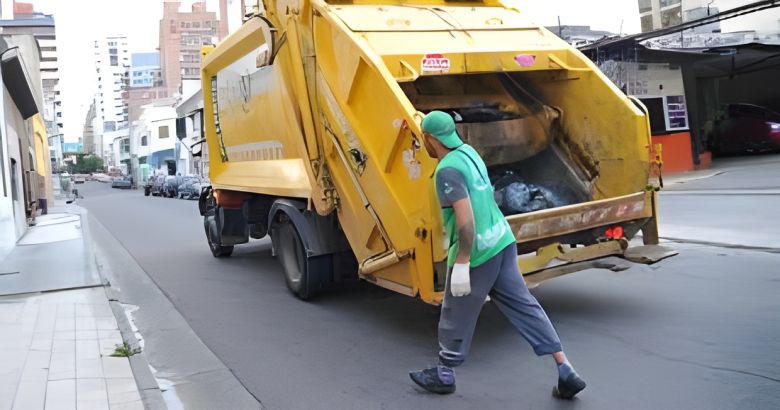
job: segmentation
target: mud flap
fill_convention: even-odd
[[[631,262],[643,264],[653,264],[662,260],[679,254],[679,252],[673,249],[659,245],[646,245],[642,246],[631,247],[626,250],[623,257]]]

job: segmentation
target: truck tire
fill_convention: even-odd
[[[219,258],[227,257],[231,256],[235,246],[224,246],[220,245],[217,239],[216,225],[213,220],[214,216],[204,216],[204,227],[209,247],[213,256]]]
[[[309,285],[310,281],[309,265],[301,239],[292,222],[288,220],[284,220],[279,225],[276,232],[277,234],[273,241],[273,245],[280,260],[285,274],[285,278],[288,289],[297,297],[302,300],[308,300],[314,295]]]

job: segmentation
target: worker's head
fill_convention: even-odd
[[[441,111],[431,111],[423,120],[421,125],[423,133],[426,150],[431,157],[436,158],[440,158],[440,153],[455,149],[464,144],[458,135],[454,120],[449,114]]]

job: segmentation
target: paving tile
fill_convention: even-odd
[[[57,303],[57,318],[75,318],[75,305],[72,303]],[[58,296],[62,296],[65,292],[57,292],[56,293],[52,293],[49,295],[55,297]]]
[[[113,410],[115,405],[126,403],[131,403],[136,401],[140,402],[141,398],[134,379],[132,378],[118,378],[114,379],[106,379],[109,404]]]
[[[96,318],[97,330],[118,330],[118,326],[116,321],[114,317],[106,317]]]
[[[54,332],[37,332],[33,334],[32,340],[30,346],[30,350],[37,351],[51,351],[53,346],[53,342]]]
[[[57,340],[68,340],[72,341],[76,339],[76,335],[75,331],[70,330],[72,331],[55,331],[54,334],[54,339]]]
[[[42,374],[45,378],[48,373],[50,367],[51,357],[51,352],[43,350],[44,351],[32,351],[28,352],[22,373],[21,378],[32,377],[37,377]]]
[[[28,355],[17,389],[13,405],[13,409],[43,409],[44,403],[47,388],[48,372],[51,352],[47,351],[31,351]]]
[[[129,359],[125,357],[102,357],[103,371],[106,378],[133,378],[132,370],[129,363]]]
[[[121,334],[118,329],[114,330],[104,330],[98,329],[98,338],[101,339],[108,339],[112,338],[115,339],[119,339],[121,342]]]
[[[110,405],[110,410],[143,410],[144,408],[143,402],[140,400],[127,403],[113,404]]]
[[[95,317],[75,317],[75,330],[97,330],[97,323]]]
[[[57,317],[57,305],[41,305],[38,316],[38,320],[35,327],[35,332],[50,332],[54,331]]]
[[[75,341],[76,352],[77,360],[88,359],[99,359],[100,357],[98,339],[92,340],[79,340]]]
[[[76,377],[80,379],[85,378],[100,378],[104,377],[104,373],[101,359],[97,358],[79,359],[77,355],[76,364]]]
[[[18,386],[12,407],[14,410],[43,409],[45,404],[45,400],[47,389],[47,377],[44,373],[40,379],[28,378],[21,379]]]
[[[76,366],[75,341],[61,341],[55,340],[49,368],[49,380],[54,380],[71,379],[76,377]]]
[[[45,404],[45,410],[76,410],[76,382],[74,378],[65,380],[49,381],[47,385]]]
[[[55,331],[55,338],[53,342],[52,351],[54,353],[66,353],[70,352],[75,354],[76,350],[76,344],[75,340],[63,340],[57,339]]]
[[[0,350],[4,350],[29,349],[33,335],[33,331],[24,331],[22,325],[18,324],[4,324],[2,327],[2,337],[0,337]]]
[[[78,319],[78,317],[113,317],[113,312],[112,312],[108,303],[84,303],[82,304],[77,304],[75,308],[75,315]]]
[[[75,331],[76,329],[75,324],[76,326],[75,316],[68,316],[64,317],[59,315],[56,320],[55,327],[54,331]]]
[[[117,342],[116,340],[99,339],[100,352],[101,356],[108,356],[112,355],[115,351],[117,346],[121,346],[122,345],[121,341]]]
[[[79,379],[76,381],[77,395],[77,406],[79,410],[90,409],[109,409],[108,394],[106,384],[104,379],[96,378],[98,379]]]
[[[74,332],[75,338],[75,340],[79,341],[80,340],[93,340],[97,341],[98,339],[98,335],[97,330],[78,330]]]

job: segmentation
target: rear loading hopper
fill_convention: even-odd
[[[270,232],[278,252],[298,245],[300,253],[282,259],[285,270],[319,290],[354,265],[359,277],[430,303],[440,303],[446,270],[441,217],[431,178],[436,164],[421,147],[420,119],[429,111],[442,110],[454,116],[461,137],[483,155],[496,189],[496,197],[516,236],[521,255],[519,263],[529,283],[594,266],[612,266],[601,258],[624,254],[630,239],[642,229],[645,244],[657,244],[656,192],[648,188],[651,167],[649,126],[644,108],[621,93],[587,58],[545,29],[528,24],[519,11],[486,3],[378,4],[306,2],[267,2],[264,17],[256,17],[204,58],[204,104],[213,111],[205,116],[209,148],[223,156],[212,155],[211,174],[214,190],[202,199],[210,243],[220,244],[222,232],[236,244],[254,228],[256,238]],[[229,157],[245,148],[274,146],[274,155],[248,155]],[[339,263],[346,254],[357,263]]]

